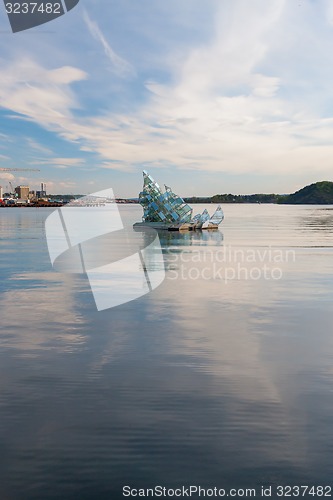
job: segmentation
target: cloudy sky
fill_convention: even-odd
[[[145,167],[161,184],[166,183],[181,195],[210,195],[218,193],[291,192],[317,180],[333,180],[333,2],[323,0],[117,0],[81,0],[77,7],[59,19],[29,31],[12,35],[4,8],[0,6],[0,167],[40,168],[41,173],[5,174],[0,172],[0,182],[5,188],[9,180],[37,187],[39,181],[45,181],[51,193],[88,193],[112,186],[117,196],[136,196],[142,184],[141,170]]]

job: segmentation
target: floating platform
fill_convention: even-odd
[[[133,229],[147,228],[145,227],[152,228],[157,230],[176,231],[192,231],[213,230],[218,230],[218,225],[213,225],[202,227],[195,224],[187,223],[174,224],[159,222],[138,222],[133,225]]]
[[[176,224],[161,222],[138,222],[133,225],[134,229],[137,228],[137,229],[142,228],[148,227],[151,228],[158,230],[177,231],[186,230],[190,230],[187,226],[189,225],[187,224]]]

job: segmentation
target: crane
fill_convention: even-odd
[[[40,170],[38,169],[34,169],[16,168],[0,168],[0,172],[14,172],[21,171],[36,172],[40,172]]]

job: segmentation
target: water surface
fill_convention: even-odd
[[[225,205],[226,217],[220,231],[201,233],[166,233],[161,236],[167,274],[164,283],[153,292],[137,300],[103,312],[97,312],[86,276],[60,274],[51,270],[43,226],[50,209],[0,209],[1,304],[0,379],[1,499],[122,499],[122,487],[127,484],[135,488],[162,485],[171,488],[194,484],[208,487],[245,488],[269,485],[331,484],[333,440],[332,426],[333,408],[333,278],[333,206]],[[135,205],[120,206],[123,219],[127,224],[140,220],[141,208]],[[257,276],[265,264],[269,274]],[[274,280],[269,273],[276,268]]]

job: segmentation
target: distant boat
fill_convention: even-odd
[[[215,229],[222,221],[224,217],[223,212],[220,205],[211,218],[206,208],[201,214],[197,214],[192,218],[193,209],[179,196],[173,192],[170,187],[166,186],[164,193],[160,187],[150,175],[145,170],[143,172],[144,183],[142,192],[139,195],[139,202],[143,208],[144,212],[141,223],[135,223],[133,227],[149,226],[156,229],[177,230]]]

